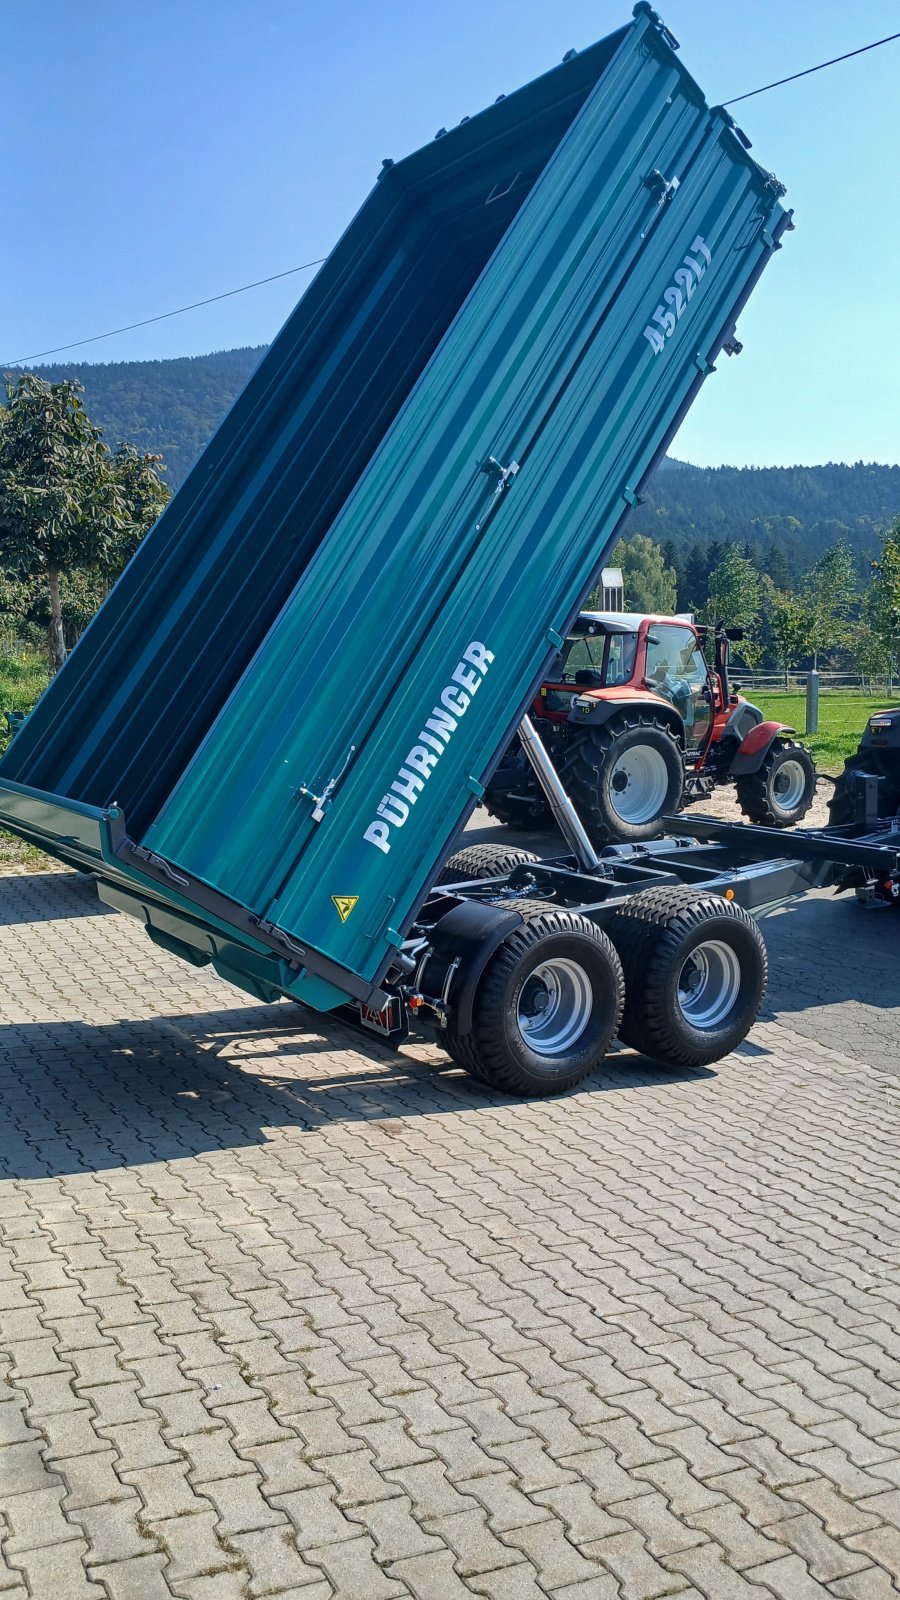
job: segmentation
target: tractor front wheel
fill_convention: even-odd
[[[775,740],[756,772],[739,777],[736,782],[737,797],[742,812],[751,822],[774,828],[788,828],[800,822],[810,809],[815,795],[817,776],[812,758],[804,746],[791,740]]]
[[[599,727],[589,727],[573,735],[561,771],[562,781],[593,843],[641,842],[661,835],[665,816],[681,809],[684,784],[683,754],[674,734],[665,722],[644,715],[629,723],[619,717]]]

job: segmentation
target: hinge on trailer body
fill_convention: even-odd
[[[306,963],[307,953],[304,947],[272,922],[261,918],[252,917],[251,920],[267,938],[278,945],[287,955],[291,965],[301,965]]]
[[[169,862],[146,847],[139,845],[132,845],[130,853],[139,860],[145,862],[170,881],[182,888],[190,888],[190,880],[176,871]]]
[[[631,486],[626,486],[623,492],[623,497],[628,504],[633,508],[637,508],[645,503],[646,496],[636,491]]]
[[[331,798],[336,787],[345,772],[356,749],[356,745],[351,745],[341,766],[328,782],[319,796],[305,784],[300,785],[296,792],[298,796],[312,800],[314,804],[311,816],[313,821],[318,823],[322,821],[331,802]]]
[[[663,21],[656,10],[649,4],[649,0],[638,0],[633,9],[632,16],[636,18],[641,15],[646,15],[656,27],[664,41],[674,52],[681,48],[678,40]]]

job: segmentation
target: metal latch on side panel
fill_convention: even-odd
[[[680,186],[680,181],[676,175],[668,180],[661,171],[655,168],[647,176],[644,181],[647,187],[658,193],[658,203],[661,207],[672,199]]]
[[[491,455],[480,465],[480,471],[489,477],[494,481],[494,491],[495,495],[502,493],[510,485],[511,481],[518,473],[520,469],[519,463],[513,460],[505,467]]]
[[[335,789],[346,770],[356,749],[356,745],[351,745],[339,769],[328,782],[320,795],[316,793],[304,784],[300,785],[296,791],[297,796],[313,801],[312,820],[318,823],[322,821],[329,806]]]
[[[623,492],[623,498],[632,508],[636,508],[644,504],[646,497],[642,494],[636,491],[630,486],[626,486]]]
[[[520,464],[513,460],[505,467],[494,456],[489,456],[480,464],[479,471],[491,478],[494,483],[494,492],[488,507],[476,526],[476,531],[481,532],[491,517],[499,499],[509,487],[520,469]]]

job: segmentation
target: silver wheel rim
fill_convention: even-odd
[[[710,1030],[724,1022],[734,1008],[740,992],[741,970],[739,958],[731,946],[720,940],[708,940],[695,947],[683,964],[676,985],[677,1002],[685,1020],[695,1029]]]
[[[522,984],[517,1003],[517,1023],[521,1037],[531,1050],[539,1055],[549,1057],[560,1055],[571,1049],[584,1032],[590,1019],[593,998],[592,987],[587,973],[577,962],[564,958],[554,958],[537,965]]]
[[[665,805],[669,784],[668,768],[662,754],[652,746],[636,745],[621,754],[611,769],[609,783],[609,794],[612,806],[618,817],[625,823],[635,825],[651,822],[661,813]]]
[[[791,759],[780,765],[773,777],[772,790],[773,800],[779,809],[786,812],[796,810],[802,801],[806,786],[806,770],[799,760]]]

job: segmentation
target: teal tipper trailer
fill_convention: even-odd
[[[385,162],[376,185],[190,474],[0,763],[0,822],[68,862],[97,872],[102,898],[141,917],[155,940],[267,999],[284,993],[326,1011],[351,1001],[381,1018],[422,949],[417,920],[439,869],[666,446],[733,331],[736,317],[790,222],[780,182],[754,161],[729,114],[708,107],[655,11],[640,3],[631,23],[397,163]]]

